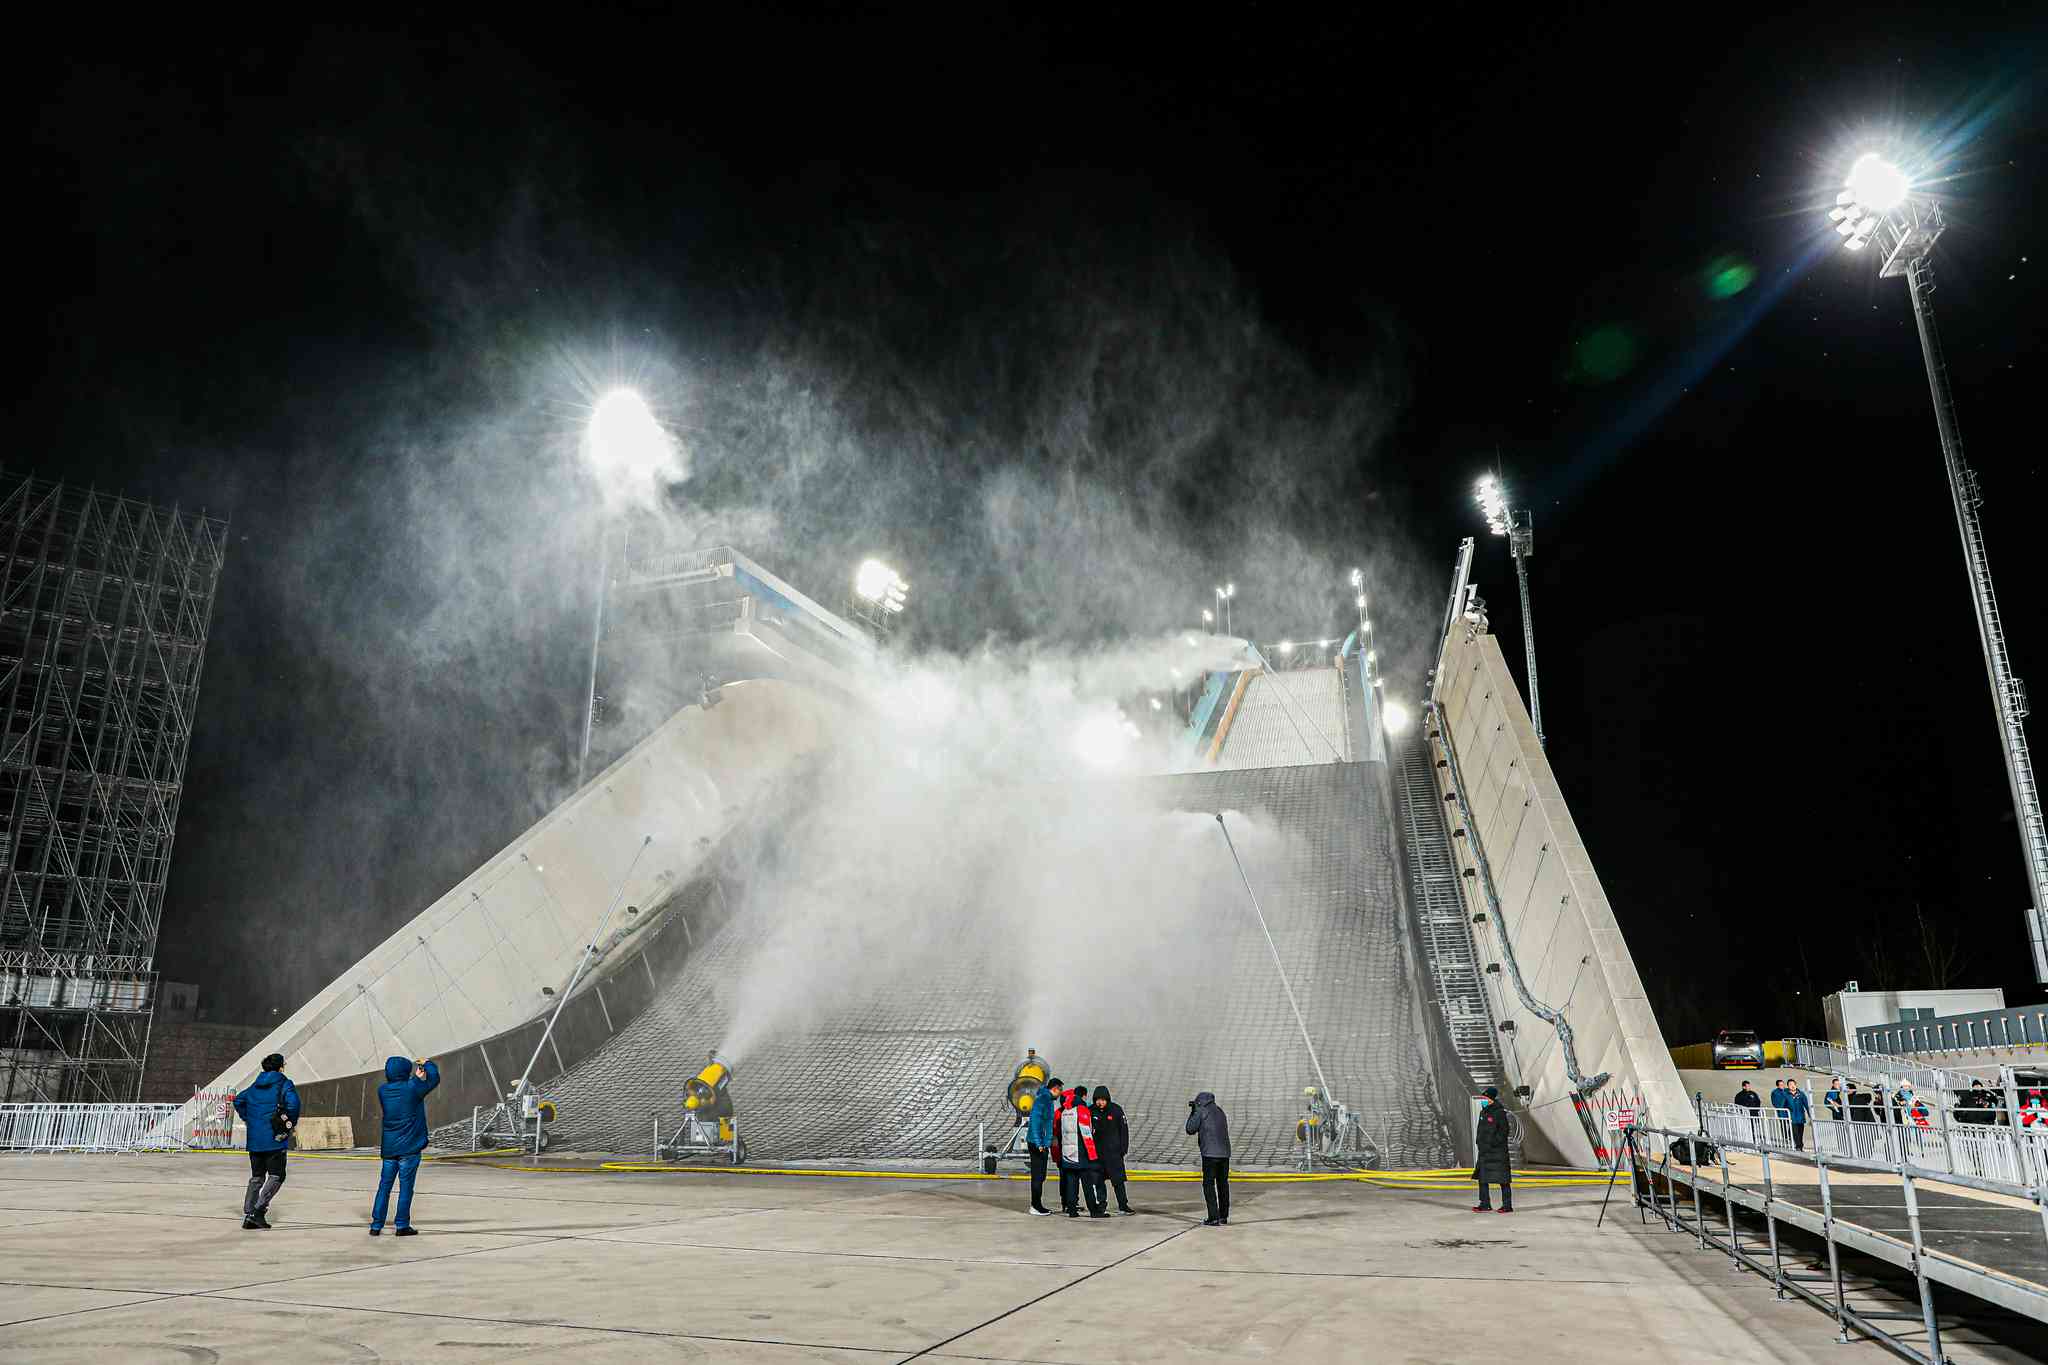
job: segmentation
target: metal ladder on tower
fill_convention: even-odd
[[[1453,1048],[1476,1088],[1506,1085],[1495,1022],[1486,993],[1457,864],[1451,850],[1441,794],[1432,766],[1429,750],[1417,732],[1401,748],[1395,779],[1411,896],[1429,958],[1428,964],[1438,1004]]]
[[[1985,499],[1975,470],[1965,462],[1947,367],[1932,304],[1934,288],[1931,255],[1921,254],[1905,266],[1923,347],[1941,442],[1973,595],[2016,815],[2020,824],[2029,881],[2029,937],[2037,978],[2048,982],[2048,922],[2048,835],[2023,724],[2029,709],[2024,683],[2014,673],[1994,587],[1978,509]]]

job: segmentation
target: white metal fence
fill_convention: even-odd
[[[1731,1104],[1703,1104],[1701,1116],[1707,1136],[1784,1151],[1912,1165],[1921,1168],[2026,1186],[2048,1177],[2048,1130],[1947,1121],[1919,1106],[1919,1113],[1901,1113],[1898,1121],[1859,1121],[1816,1116],[1796,1135],[1787,1110],[1749,1109]]]
[[[0,1151],[31,1152],[122,1152],[160,1150],[222,1149],[233,1146],[232,1096],[205,1096],[198,1107],[174,1104],[109,1104],[53,1103],[0,1104]]]

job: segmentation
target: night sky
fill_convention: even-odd
[[[1342,571],[1368,564],[1383,638],[1415,695],[1459,536],[1481,534],[1479,577],[1512,666],[1522,669],[1511,563],[1471,508],[1470,482],[1496,461],[1535,515],[1534,595],[1549,754],[1673,1040],[1728,1026],[1818,1032],[1817,995],[1846,981],[1924,983],[1923,928],[1962,947],[1962,978],[2033,997],[2020,913],[2027,891],[1905,286],[1834,250],[1822,213],[1852,156],[1873,145],[1938,153],[1952,225],[1939,247],[1937,304],[2018,671],[2048,698],[2048,624],[2035,595],[2041,470],[2048,40],[2016,24],[1815,7],[1811,18],[1573,21],[1434,6],[1427,15],[1306,20],[1279,10],[877,19],[566,14],[523,28],[114,27],[40,50],[12,214],[28,373],[7,465],[232,519],[158,958],[167,977],[201,982],[219,1019],[287,1012],[560,799],[573,773],[595,500],[568,454],[593,384],[643,383],[693,455],[677,506],[827,601],[854,559],[883,551],[910,575],[920,648],[1025,639],[1077,645],[1193,621],[1215,580],[1239,579],[1236,626],[1265,639],[1333,630],[1350,609]]]

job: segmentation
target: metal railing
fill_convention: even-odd
[[[1716,1105],[1703,1119],[1712,1147],[1697,1134],[1629,1125],[1622,1137],[1633,1167],[1632,1198],[1638,1208],[1652,1211],[1672,1230],[1693,1233],[1702,1248],[1728,1252],[1735,1266],[1770,1278],[1780,1299],[1792,1294],[1823,1310],[1839,1324],[1838,1341],[1848,1343],[1853,1329],[1906,1360],[1935,1365],[1946,1361],[1932,1287],[1938,1282],[2039,1320],[2048,1321],[2048,1289],[1926,1245],[1917,1182],[1933,1180],[2032,1204],[2048,1231],[2048,1197],[2042,1179],[2044,1151],[2028,1139],[1987,1144],[2034,1173],[2021,1181],[1927,1167],[1914,1158],[1935,1146],[1950,1154],[1974,1149],[1982,1134],[1954,1135],[1915,1126],[1819,1120],[1813,1151],[1791,1148],[1789,1116]],[[1898,1178],[1908,1237],[1864,1228],[1836,1214],[1830,1172],[1890,1174]],[[1916,1312],[1850,1306],[1841,1255],[1843,1248],[1875,1256],[1912,1273],[1919,1298]],[[1780,1223],[1817,1236],[1825,1242],[1826,1269],[1788,1269],[1779,1235]],[[1818,1210],[1782,1197],[1772,1163],[1811,1166],[1818,1175]],[[1753,1152],[1761,1162],[1760,1190],[1737,1184],[1730,1174],[1728,1151]],[[1751,1232],[1747,1246],[1734,1212],[1739,1205],[1763,1215],[1764,1241]],[[1904,1157],[1833,1155],[1828,1147],[1854,1149],[1860,1140]],[[1910,1321],[1925,1333],[1925,1351],[1883,1325]],[[1722,1227],[1711,1227],[1701,1200],[1703,1190],[1722,1200]],[[1679,1182],[1691,1186],[1691,1210],[1680,1206]],[[1863,1133],[1880,1127],[1892,1130],[1882,1135]]]
[[[198,1105],[160,1104],[24,1103],[0,1105],[0,1152],[114,1152],[227,1149],[234,1147],[233,1092],[200,1092]]]
[[[1818,1040],[1795,1038],[1785,1040],[1790,1050],[1790,1064],[1810,1070],[1827,1072],[1839,1077],[1882,1078],[1891,1086],[1907,1085],[1924,1092],[1964,1089],[1981,1077],[1974,1073],[1994,1069],[1995,1064],[1988,1063],[1971,1069],[1937,1067],[1906,1057],[1868,1052]]]
[[[2005,1182],[2019,1188],[2048,1178],[2048,1127],[2015,1129],[2003,1125],[1960,1122],[1921,1103],[1892,1117],[1863,1120],[1817,1115],[1804,1122],[1796,1132],[1787,1109],[1750,1109],[1730,1104],[1701,1104],[1702,1129],[1713,1140],[1753,1145],[1796,1156],[1802,1154],[1908,1164],[1931,1171]]]

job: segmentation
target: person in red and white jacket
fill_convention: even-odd
[[[1081,1199],[1085,1198],[1090,1218],[1107,1218],[1106,1197],[1090,1107],[1084,1086],[1063,1091],[1054,1120],[1054,1143],[1060,1166],[1060,1186],[1063,1211],[1070,1217],[1079,1217]]]

